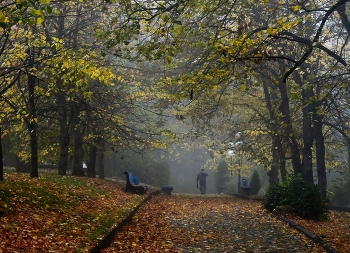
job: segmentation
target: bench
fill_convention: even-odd
[[[142,194],[146,192],[147,190],[147,186],[138,186],[139,182],[139,178],[131,173],[132,172],[125,171],[124,173],[126,176],[126,186],[125,191],[127,192],[129,191],[136,194]]]
[[[169,185],[163,185],[162,187],[161,185],[162,193],[165,195],[171,195],[172,189],[173,191],[173,186]]]
[[[240,187],[242,194],[246,195],[250,195],[252,189],[253,188],[249,186],[249,183],[247,179],[242,179],[242,183]]]

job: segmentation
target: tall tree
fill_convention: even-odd
[[[227,163],[223,160],[221,160],[218,166],[217,170],[218,174],[217,175],[217,189],[219,193],[223,193],[225,189],[225,184],[228,177],[228,168]]]

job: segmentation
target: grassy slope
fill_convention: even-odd
[[[0,182],[0,252],[88,252],[109,229],[119,222],[148,195],[136,195],[124,192],[125,181],[104,181],[97,179],[41,174],[39,179],[30,179],[29,175],[10,172],[5,174],[4,182]],[[148,193],[152,192],[151,188]]]

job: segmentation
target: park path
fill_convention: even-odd
[[[186,253],[209,252],[285,252],[326,252],[322,248],[308,239],[262,208],[261,202],[250,200],[242,200],[232,196],[222,195],[197,195],[174,194],[170,195],[157,195],[142,205],[130,223],[125,226],[117,233],[111,246],[102,250],[103,253],[118,252],[137,253],[150,252],[182,252]]]

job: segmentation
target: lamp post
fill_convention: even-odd
[[[232,163],[232,158],[234,154],[234,151],[233,150],[229,150],[228,152],[228,156],[230,157],[231,173],[231,177],[233,172],[232,171],[232,165],[233,161]]]
[[[243,144],[243,142],[238,140],[241,136],[241,132],[239,132],[235,134],[235,138],[236,138],[235,142],[230,141],[228,144],[228,149],[229,147],[228,154],[228,155],[231,159],[231,167],[232,165],[232,157],[233,157],[235,153],[234,152],[234,148],[238,146]],[[239,160],[238,177],[238,191],[240,194],[241,190],[241,163]],[[232,171],[231,169],[231,173],[232,175]]]

